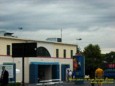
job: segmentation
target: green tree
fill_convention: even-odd
[[[105,59],[104,60],[108,63],[115,63],[115,52],[110,51],[112,52],[105,54]]]
[[[103,64],[101,64],[103,69],[105,70],[107,67],[108,69],[107,64],[114,63],[115,63],[115,52],[111,52],[113,51],[110,52],[105,54],[102,54],[102,59],[103,57],[102,63]]]
[[[102,60],[101,56],[102,58],[101,53],[101,51],[99,45],[97,45],[89,44],[89,45],[85,47],[83,53],[85,57],[85,62],[86,74],[87,74],[89,70],[88,69],[93,67],[96,68],[96,67],[101,65]]]

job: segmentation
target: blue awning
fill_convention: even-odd
[[[59,62],[31,62],[30,64],[43,65],[59,65]]]

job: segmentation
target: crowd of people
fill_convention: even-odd
[[[104,70],[102,68],[98,67],[97,68],[91,67],[89,71],[89,73],[90,79],[94,80],[98,80],[97,81],[98,86],[102,86],[101,79],[103,79],[104,75]],[[77,78],[74,73],[76,72],[70,70],[70,69],[68,70],[67,71],[67,81],[69,82],[73,79],[74,81],[74,78]],[[95,83],[91,83],[91,86],[94,86]]]
[[[66,74],[67,78],[68,83],[69,82],[76,77],[76,73],[73,71],[69,69],[67,71],[67,76]]]

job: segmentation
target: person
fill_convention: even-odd
[[[98,86],[102,86],[101,80],[103,77],[104,73],[103,68],[102,70],[99,66],[95,71],[95,76],[98,81],[99,81]]]
[[[76,72],[77,71],[73,70],[72,75],[72,76],[73,81],[76,77]]]
[[[71,81],[72,77],[72,72],[73,71],[69,70],[69,81]]]
[[[9,73],[8,72],[5,68],[5,66],[2,66],[2,70],[0,79],[1,85],[2,86],[7,86],[8,84]]]
[[[68,68],[66,72],[67,80],[69,83],[69,70]]]
[[[94,86],[93,80],[94,81],[93,79],[95,78],[95,68],[94,67],[90,67],[89,70],[89,74],[90,78],[92,81],[91,86]]]

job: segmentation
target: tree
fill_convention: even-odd
[[[115,64],[115,52],[111,51],[111,52],[104,54],[102,54],[103,58],[102,56],[103,60],[102,63],[102,67],[104,70],[108,68],[107,64],[112,64],[110,63]]]
[[[105,54],[105,61],[108,63],[115,63],[115,52],[112,52]]]
[[[85,57],[85,62],[86,74],[89,73],[89,68],[93,68],[91,67],[96,68],[98,66],[100,66],[102,61],[101,55],[101,51],[99,45],[95,45],[89,44],[89,45],[85,47],[83,53]]]

